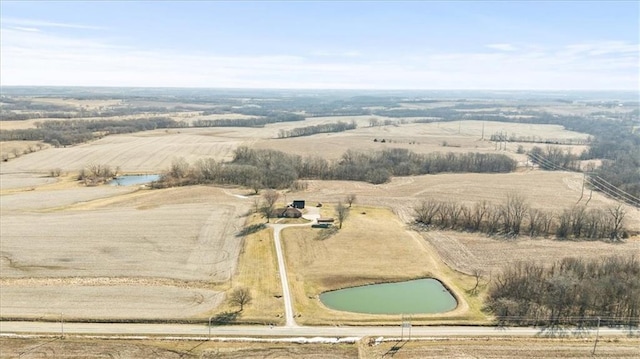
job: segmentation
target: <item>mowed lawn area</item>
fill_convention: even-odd
[[[444,266],[428,243],[412,232],[407,231],[404,224],[389,209],[376,207],[354,205],[342,229],[328,239],[321,240],[317,239],[320,229],[308,227],[294,227],[285,229],[282,234],[290,284],[294,301],[294,309],[298,322],[306,324],[337,324],[350,323],[367,324],[396,322],[399,316],[357,314],[327,309],[320,301],[318,296],[325,291],[373,283],[392,282],[418,278],[435,278],[441,280],[447,286],[461,299],[456,310],[445,314],[415,316],[417,320],[445,321],[454,318],[459,319],[480,320],[484,317],[479,312],[477,298],[463,298],[465,286],[470,285],[465,277],[454,273]],[[322,215],[328,217],[333,216],[332,206],[323,206]]]

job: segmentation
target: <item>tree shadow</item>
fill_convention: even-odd
[[[233,312],[226,311],[216,315],[211,318],[211,324],[214,325],[223,325],[232,323],[236,321],[239,316],[241,312],[237,311]]]
[[[388,357],[392,357],[399,352],[402,348],[407,342],[406,340],[399,340],[384,354],[382,356],[383,358]]]
[[[266,224],[262,223],[258,224],[255,224],[247,226],[241,229],[236,235],[236,237],[243,237],[257,232],[265,228],[266,228]]]

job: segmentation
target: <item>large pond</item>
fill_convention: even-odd
[[[343,311],[374,314],[407,314],[440,313],[451,311],[457,307],[457,301],[445,287],[436,279],[419,279],[410,281],[360,286],[322,293],[319,298],[323,304],[330,308]]]
[[[119,176],[108,182],[111,185],[117,186],[121,186],[138,185],[148,183],[159,180],[160,175],[154,174],[149,175],[127,175]]]

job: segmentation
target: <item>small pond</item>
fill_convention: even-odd
[[[115,186],[121,186],[138,185],[148,183],[159,180],[160,175],[154,174],[148,175],[127,175],[119,176],[108,182],[108,184]]]
[[[322,293],[319,298],[323,304],[332,309],[351,312],[375,314],[409,314],[442,313],[450,311],[456,308],[457,304],[456,300],[440,281],[433,279],[419,279],[403,282],[387,283],[355,287]]]

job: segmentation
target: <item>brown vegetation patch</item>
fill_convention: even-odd
[[[359,358],[358,346],[354,344],[323,344],[267,343],[170,340],[161,340],[91,339],[79,337],[62,339],[56,338],[40,338],[16,339],[0,338],[0,344],[3,348],[1,356],[27,358],[57,357],[72,358],[103,357],[124,358],[216,358],[222,357],[231,359],[276,358],[286,359],[301,358],[335,359],[350,358]]]

